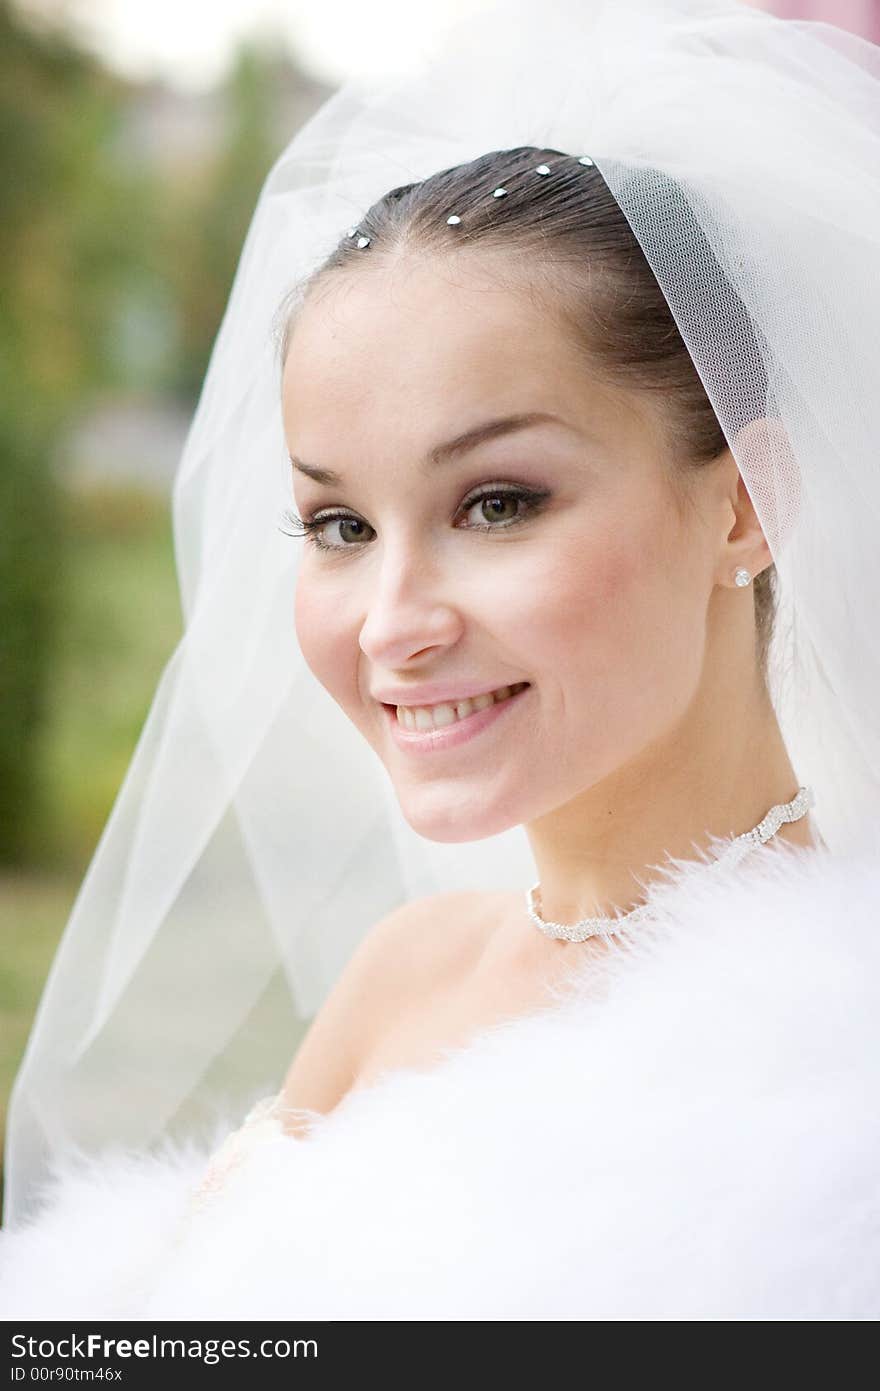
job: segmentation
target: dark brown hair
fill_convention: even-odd
[[[297,286],[281,308],[280,357],[283,369],[298,308],[312,291],[336,272],[364,271],[371,258],[425,253],[437,255],[465,248],[505,254],[491,259],[492,273],[517,292],[550,304],[587,364],[611,383],[645,392],[659,401],[679,501],[689,501],[687,485],[695,470],[710,464],[727,449],[727,440],[646,257],[597,166],[581,164],[576,156],[552,149],[527,146],[484,154],[469,162],[437,172],[426,179],[391,189],[369,208],[352,235],[345,235],[323,263]],[[764,683],[776,609],[775,568],[772,564],[753,580],[758,668]],[[692,239],[698,230],[683,196],[670,179],[662,180],[671,236],[677,226]],[[747,317],[739,304],[719,319],[742,330]],[[759,414],[761,402],[744,402],[743,419]],[[539,164],[549,165],[549,174],[535,176]],[[361,235],[370,238],[368,249],[357,247]],[[461,223],[449,226],[448,216],[459,214]],[[504,196],[492,196],[496,187],[507,190]]]

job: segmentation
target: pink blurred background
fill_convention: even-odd
[[[803,19],[826,22],[850,31],[880,45],[880,0],[747,0],[747,1],[784,19]]]

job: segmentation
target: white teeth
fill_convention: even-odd
[[[504,686],[495,691],[471,698],[467,698],[454,704],[445,703],[432,707],[414,707],[397,706],[396,711],[399,724],[409,731],[422,731],[444,727],[502,700],[524,688],[528,683],[523,682],[510,686]]]
[[[449,704],[442,704],[433,708],[433,721],[435,726],[442,726],[450,724],[456,721],[457,717],[457,713],[455,707]]]

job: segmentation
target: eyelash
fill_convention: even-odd
[[[357,543],[329,544],[320,539],[320,530],[330,522],[351,519],[362,521],[354,514],[341,510],[333,511],[302,518],[291,508],[284,508],[281,518],[290,525],[279,527],[285,534],[294,537],[303,537],[320,550],[337,552],[358,550],[363,546]],[[484,532],[502,530],[519,525],[533,515],[548,496],[548,492],[508,487],[485,487],[462,502],[462,510],[466,512],[486,498],[512,498],[524,505],[525,512],[512,519],[495,523],[488,522],[465,528]]]

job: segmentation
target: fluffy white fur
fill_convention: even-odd
[[[595,963],[547,1009],[488,1029],[429,1069],[396,1070],[347,1099],[306,1137],[264,1134],[207,1207],[190,1220],[183,1214],[208,1157],[191,1146],[148,1159],[118,1154],[59,1171],[47,1208],[33,1225],[0,1235],[0,1302],[5,1318],[412,1319],[793,1320],[876,1319],[880,1303],[880,862],[868,856],[836,857],[775,842],[729,873],[675,863],[654,893],[658,922],[632,946]]]

